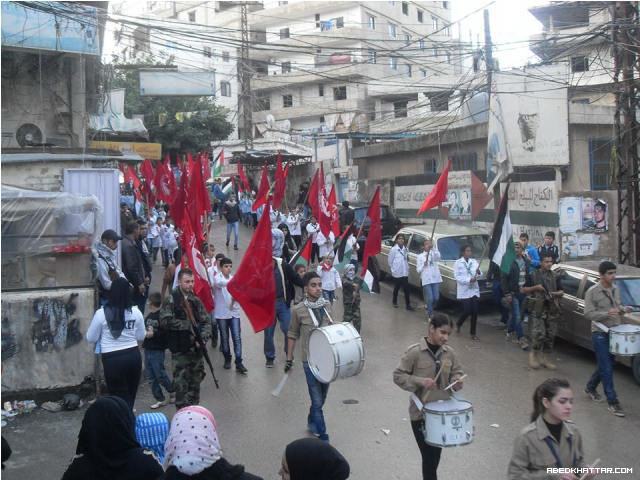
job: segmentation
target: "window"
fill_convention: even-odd
[[[289,73],[291,72],[291,63],[290,61],[286,61],[281,63],[281,70],[282,74]]]
[[[318,85],[318,95],[321,97],[325,96],[324,95],[324,85]]]
[[[256,96],[255,107],[255,111],[266,111],[271,109],[270,104],[270,98],[269,94],[259,94]]]
[[[424,23],[424,13],[423,11],[418,9],[417,12],[417,19],[419,23]]]
[[[591,183],[591,190],[607,190],[612,186],[610,168],[611,161],[612,141],[607,139],[589,139],[589,156]]]
[[[375,30],[376,25],[376,21],[374,16],[370,15],[367,15],[368,23],[368,28],[371,30]]]
[[[568,272],[564,271],[561,277],[561,283],[562,289],[565,294],[573,297],[578,299],[578,292],[583,276],[577,273],[573,272]]]
[[[489,241],[489,235],[474,234],[472,235],[455,235],[442,237],[437,240],[437,245],[438,249],[441,254],[441,260],[446,261],[456,261],[460,256],[460,250],[463,245],[470,245],[472,250],[472,256],[475,258],[481,258]]]
[[[280,39],[283,39],[290,38],[290,32],[289,28],[282,28],[279,33]]]
[[[390,68],[394,70],[397,70],[398,68],[398,58],[393,56],[389,58],[390,64]]]
[[[408,248],[409,252],[418,255],[424,251],[424,244],[426,237],[422,235],[414,233],[411,238]]]
[[[446,25],[444,28],[444,34],[447,36],[451,36],[451,32],[450,25]]]
[[[370,49],[369,48],[368,55],[368,63],[375,64],[377,63],[377,54],[376,50]]]
[[[333,90],[333,94],[334,100],[343,100],[347,99],[347,90],[346,86],[341,86],[339,87],[334,87]]]
[[[320,14],[315,14],[315,20],[316,28],[320,28]]]
[[[402,13],[405,15],[409,15],[409,6],[408,2],[402,2]]]
[[[447,1],[443,1],[442,4],[443,9],[448,9],[449,7],[449,2]]]
[[[203,55],[206,57],[211,58],[212,56],[212,50],[210,46],[204,46],[203,49]]]
[[[220,88],[221,96],[228,97],[232,96],[231,95],[231,88],[230,83],[226,81],[222,81],[220,84]]]
[[[437,159],[435,158],[430,158],[425,161],[425,173],[436,173],[437,171]]]
[[[581,56],[579,57],[571,57],[571,71],[575,73],[576,72],[584,72],[589,70],[589,61],[588,57]]]
[[[408,102],[406,101],[398,101],[393,103],[394,109],[394,118],[406,118],[407,116],[407,106]]]
[[[283,104],[283,108],[288,108],[293,106],[293,99],[291,94],[287,94],[289,95],[284,95],[282,96]]]
[[[189,22],[196,22],[196,11],[190,11],[192,12],[188,12],[188,18]]]
[[[425,50],[425,42],[424,38],[421,38],[419,41],[419,46],[421,50]]]
[[[412,75],[412,65],[408,64],[406,64],[405,67],[405,72],[408,77],[411,77]]]
[[[230,60],[230,52],[226,51],[223,51],[222,54],[222,60],[225,62],[229,62]]]
[[[433,30],[438,30],[438,18],[434,16],[432,16],[432,26]]]
[[[405,33],[403,34],[405,45],[407,45],[407,46],[411,44],[411,35],[407,33]]]
[[[343,28],[344,26],[344,19],[343,17],[339,17],[335,19],[334,18],[335,22],[336,28]]]
[[[452,163],[452,170],[456,171],[473,170],[477,170],[477,158],[478,156],[476,152],[470,152],[466,153],[460,153],[449,156],[448,158]]]
[[[322,125],[326,123],[325,120],[325,116],[323,115],[322,114],[319,118],[319,123]]]
[[[426,78],[427,76],[427,70],[425,69],[420,69],[420,73],[422,78]]]
[[[390,23],[388,24],[389,36],[392,38],[397,38],[397,25],[393,24],[394,23]]]

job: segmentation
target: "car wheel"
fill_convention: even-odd
[[[640,383],[640,355],[636,355],[632,360],[632,372],[635,380],[639,385]]]

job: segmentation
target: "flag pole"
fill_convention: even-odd
[[[434,237],[435,231],[435,227],[436,229],[437,222],[440,216],[440,210],[441,206],[440,205],[437,207],[437,211],[433,226],[432,228],[430,240],[431,238],[432,242]]]

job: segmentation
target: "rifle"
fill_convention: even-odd
[[[192,309],[190,303],[183,294],[183,306],[191,325],[191,329],[194,336],[196,345],[203,355],[204,358],[209,367],[214,381],[217,389],[219,389],[219,384],[217,379],[215,375],[214,369],[206,348],[206,344],[203,340],[197,323],[196,323]]]

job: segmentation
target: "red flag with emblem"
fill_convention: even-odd
[[[434,187],[429,194],[424,200],[421,206],[417,212],[417,216],[430,209],[441,205],[446,199],[448,191],[448,175],[451,165],[451,161],[450,159],[442,172]]]
[[[167,155],[164,163],[158,161],[158,163],[153,181],[153,185],[155,189],[155,194],[158,199],[170,204],[173,202],[176,194],[176,188],[175,179],[169,165],[169,156]]]
[[[194,293],[202,302],[208,313],[214,310],[214,301],[203,256],[197,246],[201,243],[196,234],[191,227],[191,223],[187,217],[182,229],[182,248],[188,260],[188,264],[194,274]]]
[[[307,201],[310,207],[312,215],[319,221],[320,215],[319,197],[320,187],[320,169],[317,169],[315,174],[310,185],[307,196]]]
[[[243,188],[245,192],[251,192],[251,187],[243,167],[239,160],[237,166],[238,170],[238,174],[240,178],[242,185]]]
[[[331,222],[331,230],[334,234],[335,238],[338,238],[340,235],[340,224],[337,205],[337,199],[335,189],[335,185],[332,186],[328,199],[328,209],[330,214]]]
[[[268,177],[268,170],[266,164],[262,170],[261,180],[258,191],[256,195],[256,198],[252,207],[252,210],[255,211],[262,205],[267,204],[269,192],[270,187]]]
[[[185,218],[188,218],[186,201],[188,197],[187,190],[189,187],[188,177],[183,167],[180,177],[180,184],[174,197],[170,201],[170,207],[171,217],[174,221],[177,228],[184,229],[183,225],[185,222]]]
[[[275,183],[273,197],[272,202],[274,209],[279,209],[284,199],[286,190],[286,176],[285,171],[282,164],[282,158],[281,154],[277,154],[277,158],[275,176]]]

